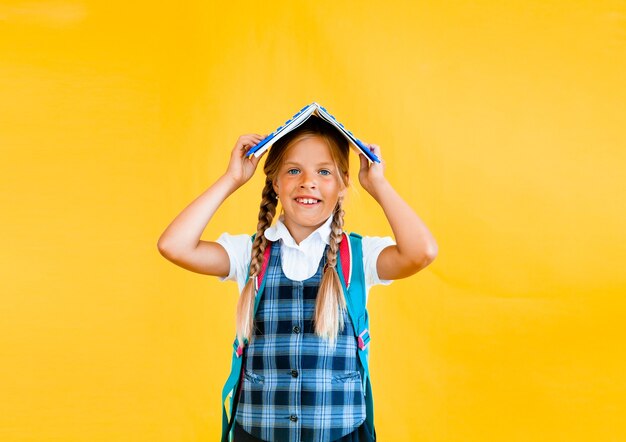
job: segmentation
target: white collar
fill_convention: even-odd
[[[281,239],[286,246],[297,247],[304,245],[305,242],[309,242],[316,236],[320,238],[324,243],[329,244],[329,239],[331,231],[331,225],[333,217],[332,215],[318,228],[313,232],[298,245],[295,241],[284,223],[284,215],[282,215],[277,219],[276,223],[265,230],[264,235],[269,241],[277,241]]]

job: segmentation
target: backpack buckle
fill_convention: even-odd
[[[238,342],[237,338],[233,344],[233,347],[238,358],[243,354],[244,346],[244,345],[238,343]]]
[[[358,346],[360,350],[364,350],[367,346],[368,345],[370,340],[371,340],[368,329],[365,329],[357,338]]]

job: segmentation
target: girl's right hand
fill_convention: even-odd
[[[253,175],[260,159],[265,153],[258,157],[253,155],[248,158],[246,156],[247,152],[265,138],[268,135],[250,134],[246,134],[240,136],[235,144],[231,154],[228,167],[226,173],[238,186],[245,184]]]

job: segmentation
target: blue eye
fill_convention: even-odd
[[[299,169],[292,168],[287,171],[287,174],[294,175],[298,173],[299,173]]]
[[[326,176],[331,174],[331,172],[327,169],[323,169],[319,171],[320,174]]]

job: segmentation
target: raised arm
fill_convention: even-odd
[[[232,151],[227,171],[212,185],[185,208],[169,225],[161,235],[157,244],[159,252],[168,260],[181,267],[197,273],[224,277],[229,274],[230,266],[228,255],[223,247],[215,242],[200,240],[201,235],[217,210],[227,197],[248,181],[253,175],[260,159],[254,156],[246,158],[245,153],[265,137],[257,134],[247,134],[239,137]]]
[[[392,280],[408,277],[428,266],[437,257],[438,249],[436,241],[426,226],[414,211],[401,197],[387,180],[384,175],[384,163],[382,159],[379,145],[369,144],[370,150],[381,159],[381,163],[369,163],[363,154],[360,154],[360,163],[359,180],[362,186],[381,206],[392,229],[397,245],[386,247],[380,254],[377,261],[377,271],[380,279]]]

